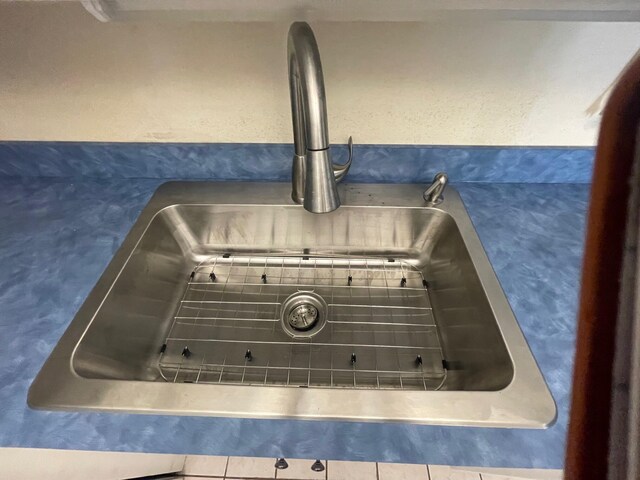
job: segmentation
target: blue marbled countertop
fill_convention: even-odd
[[[126,179],[0,178],[0,413],[0,446],[38,447],[74,449],[361,460],[461,465],[562,468],[563,462],[575,337],[575,322],[586,210],[589,186],[566,184],[495,184],[463,183],[457,185],[512,307],[558,405],[558,423],[546,430],[494,429],[408,425],[109,414],[32,411],[25,405],[28,387],[157,186],[165,180],[157,179]]]

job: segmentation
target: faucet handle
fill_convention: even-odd
[[[333,164],[333,170],[336,182],[339,182],[345,177],[349,170],[352,162],[353,156],[353,143],[351,135],[348,140],[348,144],[349,154],[348,160],[344,165]]]

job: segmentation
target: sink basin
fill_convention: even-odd
[[[343,206],[329,214],[313,215],[289,200],[290,184],[258,183],[169,182],[158,189],[31,386],[28,401],[33,408],[269,418],[326,419],[478,426],[544,428],[555,421],[556,407],[456,191],[450,187],[439,205],[424,204],[421,185],[339,185]]]

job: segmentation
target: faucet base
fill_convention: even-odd
[[[291,197],[294,202],[298,204],[303,204],[305,187],[305,156],[294,154],[292,166],[292,190]]]
[[[329,148],[321,150],[307,150],[306,155],[306,160],[304,164],[305,176],[305,187],[303,204],[305,209],[313,213],[327,213],[336,209],[340,206],[340,202]]]

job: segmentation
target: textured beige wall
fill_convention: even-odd
[[[217,142],[291,142],[286,70],[286,23],[99,23],[77,4],[0,4],[0,140],[196,141]],[[340,143],[352,134],[356,143],[376,143],[546,145],[593,145],[598,122],[586,118],[583,111],[604,90],[640,45],[640,23],[514,22],[473,23],[343,23],[314,25],[323,60],[328,96],[331,140]]]

